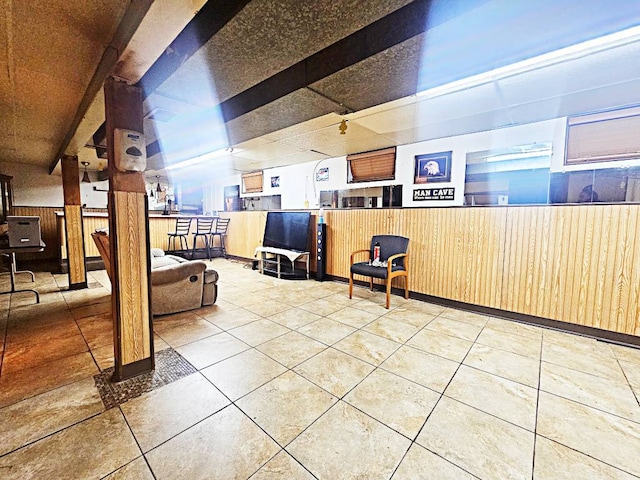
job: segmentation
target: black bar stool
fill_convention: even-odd
[[[176,220],[175,232],[168,232],[168,246],[167,251],[171,252],[175,252],[175,248],[176,238],[179,238],[180,246],[181,250],[188,250],[188,246],[187,237],[189,233],[192,220],[192,218],[185,218],[179,217]],[[173,240],[173,249],[171,249],[172,242]],[[184,242],[184,248],[183,245],[183,240]]]
[[[191,258],[195,258],[195,255],[197,243],[197,239],[200,235],[203,237],[207,253],[207,257],[210,261],[211,257],[210,246],[209,238],[212,232],[212,227],[215,220],[214,218],[197,218],[196,230],[193,234],[193,246]]]
[[[223,257],[226,258],[225,237],[227,234],[228,225],[231,219],[225,218],[217,218],[216,225],[214,230],[211,234],[211,249],[215,251],[215,250],[220,251]],[[214,248],[214,241],[216,236],[219,237],[219,246]]]

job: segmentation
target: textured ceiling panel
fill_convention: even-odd
[[[235,145],[244,141],[276,131],[332,112],[336,107],[334,103],[306,89],[302,89],[275,101],[227,123],[230,144]]]
[[[57,0],[38,0],[34,1],[13,1],[13,50],[16,67],[25,68],[80,82],[84,85],[89,81],[106,46],[113,35],[127,7],[129,0],[81,0],[77,1]]]
[[[15,93],[12,79],[7,75],[0,74],[0,147],[11,150],[15,149],[15,127],[14,123],[15,119]],[[0,71],[7,72],[7,63],[0,63]],[[0,159],[6,161],[6,157]]]
[[[50,160],[56,153],[58,147],[57,143],[64,135],[82,95],[82,90],[71,82],[29,70],[16,69],[16,94],[15,127],[17,147],[20,152],[21,161],[28,163],[45,163],[48,155]],[[27,151],[33,151],[26,143],[36,139],[50,142],[46,149],[39,151],[32,156],[26,154]]]
[[[11,14],[12,6],[12,2],[4,2],[0,4],[0,65],[7,62],[8,54],[8,42],[7,19]],[[3,72],[7,70],[3,70]]]
[[[212,94],[206,94],[205,85],[215,85],[214,94],[219,101],[224,101],[359,29],[407,4],[411,0],[395,0],[368,2],[364,9],[361,0],[317,0],[310,2],[302,2],[298,0],[255,0],[250,3],[177,72],[160,87],[159,91],[173,94],[188,101],[198,100],[194,92],[203,94],[202,101],[209,105]]]
[[[420,35],[371,57],[311,85],[313,89],[317,90],[332,99],[342,103],[351,110],[360,110],[403,97],[415,94],[419,71],[419,62],[423,40]]]

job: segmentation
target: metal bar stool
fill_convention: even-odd
[[[210,240],[211,250],[220,251],[223,257],[226,258],[225,237],[227,234],[228,225],[231,219],[225,218],[217,218],[216,225],[214,230],[211,234],[211,242]],[[214,248],[214,241],[216,236],[219,237],[219,246]]]
[[[212,232],[212,227],[215,220],[214,218],[197,218],[196,230],[193,234],[193,245],[191,257],[192,259],[195,258],[195,255],[197,243],[197,239],[200,235],[204,238],[204,242],[206,249],[207,253],[207,257],[210,261],[211,257],[210,246],[209,238]]]
[[[188,246],[187,237],[189,233],[192,220],[192,218],[183,218],[181,217],[176,219],[175,232],[168,232],[168,246],[167,251],[171,252],[175,252],[175,248],[176,238],[179,238],[180,246],[180,250],[188,250]],[[173,240],[173,249],[171,249],[172,242]],[[183,245],[183,240],[184,242],[184,248]]]

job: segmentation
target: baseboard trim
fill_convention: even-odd
[[[640,337],[593,327],[569,323],[551,319],[482,306],[410,291],[409,298],[444,306],[501,318],[517,322],[551,329],[568,333],[572,333],[602,341],[636,348],[640,348]],[[330,280],[348,284],[349,278],[327,275]],[[404,297],[404,289],[392,287],[392,294]],[[369,287],[369,281],[354,280],[354,284]],[[374,284],[374,290],[385,291],[385,286],[381,284]]]

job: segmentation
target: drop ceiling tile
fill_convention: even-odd
[[[397,145],[405,145],[417,142],[423,140],[426,135],[426,127],[420,126],[397,131],[393,132],[386,133],[385,135],[395,141]]]
[[[596,88],[559,96],[554,98],[548,98],[511,107],[509,111],[515,123],[525,123],[586,113],[600,110],[637,105],[638,97],[637,93],[640,89],[640,79],[612,85],[608,85]]]
[[[391,138],[396,141],[398,145],[402,145],[424,141],[455,136],[501,128],[515,124],[508,112],[504,110],[493,111],[474,115],[468,117],[429,123],[424,125],[419,125],[412,128],[386,133],[385,137]]]
[[[343,118],[343,117],[335,113],[328,113],[328,114],[279,130],[269,134],[264,135],[264,138],[274,141],[277,141],[293,137],[299,135],[316,131],[329,126],[339,124]]]
[[[416,124],[419,125],[431,123],[435,120],[439,121],[456,119],[492,111],[503,106],[497,90],[493,83],[488,83],[457,92],[432,98],[419,98],[416,104]]]
[[[370,115],[358,117],[357,122],[361,125],[377,133],[384,133],[398,131],[405,128],[409,125],[414,125],[416,121],[417,108],[414,102],[395,108],[376,112]]]
[[[293,145],[309,150],[314,150],[325,153],[325,149],[327,146],[350,142],[357,140],[365,140],[376,135],[375,132],[364,127],[355,121],[348,121],[345,135],[341,134],[337,124],[326,127],[322,129],[282,140],[282,143]]]
[[[273,142],[268,144],[265,144],[253,149],[243,150],[233,154],[233,158],[243,158],[263,161],[292,154],[301,153],[303,150],[298,147],[279,142]]]
[[[265,162],[268,165],[264,168],[272,168],[291,165],[310,162],[318,161],[329,157],[322,153],[311,151],[302,151],[302,152],[290,155],[272,158]]]
[[[526,103],[540,99],[550,98],[596,88],[626,82],[640,78],[640,71],[636,62],[629,60],[640,57],[640,41],[625,46],[598,53],[513,76],[499,81],[499,85],[506,102],[510,105]]]
[[[323,153],[335,157],[351,154],[364,152],[396,146],[397,144],[393,138],[381,135],[375,135],[366,139],[353,137],[344,142],[324,147]]]
[[[263,145],[271,143],[274,141],[269,139],[265,136],[261,137],[257,137],[238,144],[234,145],[234,148],[238,149],[238,151],[243,150],[247,150],[257,148]]]

